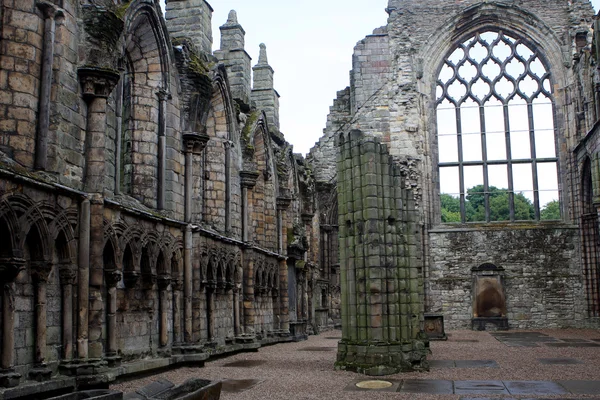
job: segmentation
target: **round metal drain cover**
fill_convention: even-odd
[[[365,381],[361,381],[355,385],[359,388],[366,389],[383,389],[391,387],[393,385],[391,382],[380,380],[369,380]]]

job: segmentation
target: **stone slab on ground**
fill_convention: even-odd
[[[517,395],[527,394],[536,395],[551,395],[570,394],[561,385],[555,382],[547,381],[504,381],[505,386],[509,390],[510,394]]]
[[[430,368],[455,368],[456,366],[455,361],[453,360],[429,360]]]
[[[222,381],[222,392],[239,393],[250,389],[254,387],[264,381],[257,379],[227,379]]]
[[[569,391],[574,394],[600,394],[600,381],[570,380],[572,381],[558,381],[559,384]]]
[[[492,380],[466,380],[464,381],[455,381],[454,384],[455,390],[455,394],[492,394],[497,395],[506,394],[510,394],[502,381]]]
[[[412,393],[435,394],[453,394],[453,382],[448,380],[420,379],[407,379],[409,380],[404,380],[402,386],[399,391],[401,393]]]
[[[600,343],[586,342],[580,342],[570,343],[558,342],[556,343],[544,343],[546,346],[551,347],[561,348],[568,347],[600,347]]]
[[[262,360],[239,360],[241,361],[237,361],[224,364],[223,367],[229,367],[246,368],[250,368],[262,365],[266,363],[268,361]]]
[[[566,365],[583,364],[583,362],[577,359],[573,358],[540,358],[536,360],[541,363],[539,364],[550,365]]]
[[[499,365],[493,360],[455,360],[455,364],[457,368],[499,368]]]

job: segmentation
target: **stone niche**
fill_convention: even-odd
[[[472,268],[473,284],[473,307],[472,330],[486,330],[489,325],[492,329],[503,330],[508,330],[508,323],[506,305],[506,300],[503,283],[504,273],[504,269],[488,262],[477,267]]]

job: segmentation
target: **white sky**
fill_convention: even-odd
[[[301,1],[281,0],[207,0],[214,9],[213,28],[214,50],[220,45],[220,33],[218,27],[224,24],[231,9],[236,9],[240,23],[246,31],[246,50],[252,58],[252,66],[258,61],[259,43],[266,43],[270,65],[275,69],[275,88],[280,94],[280,115],[281,129],[288,141],[294,145],[294,151],[305,154],[321,136],[326,123],[326,118],[337,92],[349,85],[349,75],[354,45],[377,28],[386,24],[388,14],[384,11],[388,0],[305,0]],[[597,12],[600,6],[600,0],[591,0]]]

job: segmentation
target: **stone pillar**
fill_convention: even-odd
[[[240,315],[239,302],[240,288],[238,288],[236,284],[232,291],[233,318],[234,320],[234,336],[237,336],[241,334],[240,323]]]
[[[416,243],[418,231],[416,224],[417,212],[412,191],[405,188],[400,166],[394,162],[387,149],[377,138],[365,136],[359,131],[353,131],[338,138],[338,188],[340,239],[340,259],[342,279],[342,339],[338,345],[336,368],[372,375],[386,375],[403,371],[428,369],[426,343],[428,337],[420,330],[423,297],[422,284],[418,270]]]
[[[249,241],[249,218],[251,211],[249,204],[249,197],[248,189],[251,189],[255,186],[259,173],[255,171],[241,171],[240,174],[242,190],[242,239],[245,243]]]
[[[180,345],[182,342],[182,297],[183,281],[182,277],[178,277],[172,281],[173,299],[173,345],[176,346]]]
[[[39,97],[38,128],[36,141],[35,164],[35,168],[43,170],[47,168],[48,137],[50,120],[50,105],[54,56],[54,47],[56,25],[55,18],[64,14],[52,3],[45,1],[38,1],[36,5],[42,11],[44,18],[43,57],[42,56],[40,91]]]
[[[25,260],[21,258],[0,258],[0,279],[3,283],[2,288],[3,292],[2,305],[2,322],[3,326],[2,333],[2,355],[0,361],[0,387],[13,387],[18,385],[21,375],[14,371],[14,313],[15,309],[14,288],[14,281],[19,274],[25,267]]]
[[[168,332],[168,289],[171,282],[171,276],[167,274],[160,274],[157,280],[159,291],[160,321],[159,319],[159,345],[163,348],[167,346],[169,341]]]
[[[185,230],[184,255],[184,280],[183,278],[184,286],[184,342],[188,344],[192,343],[193,333],[193,326],[192,289],[192,281],[193,277],[192,272],[192,248],[193,244],[192,237],[192,226],[188,224]]]
[[[254,304],[255,300],[254,285],[254,268],[255,258],[252,250],[247,250],[244,254],[244,262],[246,265],[246,278],[243,287],[243,299],[244,321],[244,331],[246,335],[255,335],[255,315]]]
[[[69,362],[73,360],[74,354],[73,327],[73,285],[75,285],[77,278],[77,266],[70,264],[64,264],[60,266],[59,274],[60,278],[60,284],[62,288],[62,330],[63,360],[65,362]]]
[[[207,134],[195,132],[185,132],[183,135],[185,159],[185,222],[192,222],[192,210],[193,174],[193,154],[201,154],[204,150],[210,138]]]
[[[104,318],[104,307],[102,297],[102,288],[104,283],[103,264],[104,228],[103,224],[104,214],[104,204],[103,193],[106,175],[105,158],[107,119],[107,100],[120,78],[120,74],[116,71],[91,67],[80,67],[78,73],[82,89],[82,95],[88,106],[86,134],[86,166],[84,180],[84,189],[91,194],[90,210],[89,277],[89,306],[88,357],[99,359],[103,354],[102,329],[102,322]]]
[[[78,263],[79,267],[78,274],[78,300],[77,351],[77,355],[80,360],[86,360],[88,357],[88,319],[89,297],[89,263],[90,227],[90,201],[86,199],[82,203],[80,207],[79,237],[78,250]]]
[[[104,271],[108,297],[107,302],[107,350],[105,359],[109,361],[109,365],[114,366],[120,361],[120,357],[118,355],[117,324],[117,285],[122,279],[122,274],[120,270],[115,269],[113,270],[106,270]]]
[[[45,261],[31,261],[31,272],[36,292],[35,301],[36,327],[34,368],[29,373],[29,378],[38,381],[45,381],[50,379],[51,375],[51,370],[47,368],[46,359],[47,337],[47,284],[49,275],[52,269],[52,263]]]
[[[288,281],[288,268],[286,259],[284,258],[279,260],[278,270],[279,278],[279,291],[280,313],[280,329],[282,334],[289,334],[289,304]],[[284,228],[285,214],[291,203],[292,198],[282,197],[278,197],[277,200],[278,220],[279,238],[278,242],[280,254],[284,255],[287,253],[286,248],[287,240],[285,240],[287,233]]]
[[[157,200],[157,208],[161,210],[165,208],[165,196],[166,188],[165,184],[166,172],[166,124],[167,104],[167,100],[170,99],[170,94],[164,90],[159,90],[157,94],[159,101],[158,142],[158,177]]]

